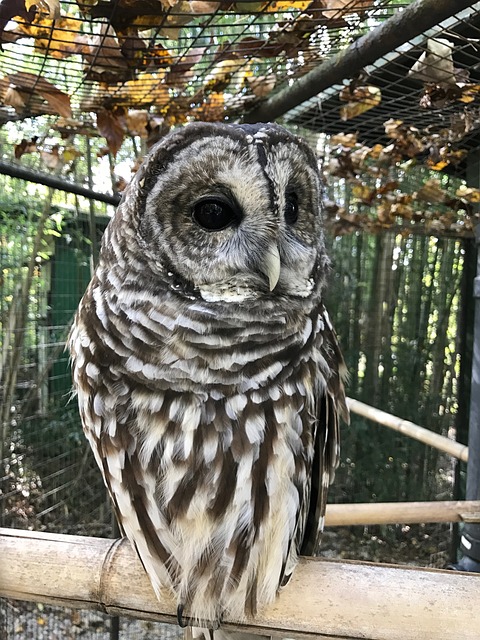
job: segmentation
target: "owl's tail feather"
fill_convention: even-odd
[[[184,631],[184,640],[271,640],[271,636],[259,635],[248,633],[229,631],[218,629],[214,630],[197,627],[187,627]]]

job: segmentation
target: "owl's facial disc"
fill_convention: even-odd
[[[155,264],[163,265],[165,272],[175,272],[175,277],[210,300],[236,301],[274,296],[308,297],[312,291],[312,273],[324,250],[320,198],[320,180],[314,155],[295,138],[275,128],[266,133],[250,136],[235,128],[217,125],[200,125],[189,130],[203,134],[188,139],[188,130],[171,135],[179,147],[161,142],[149,162],[146,182],[142,186],[147,194],[139,229],[145,251]]]

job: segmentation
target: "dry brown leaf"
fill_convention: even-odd
[[[195,114],[198,118],[208,122],[222,121],[225,114],[225,102],[223,93],[211,93],[205,101],[195,112]]]
[[[274,74],[267,76],[249,76],[244,79],[247,85],[256,97],[261,98],[268,96],[271,92],[275,86],[277,78]]]
[[[37,151],[37,147],[36,143],[39,138],[35,136],[29,141],[24,138],[19,144],[15,145],[14,150],[14,155],[17,160],[23,155],[29,153],[33,153]]]
[[[480,203],[480,189],[472,188],[468,187],[465,185],[461,185],[457,190],[455,194],[459,198],[465,200],[470,203]]]
[[[364,86],[357,86],[350,92],[347,88],[346,92],[342,91],[340,95],[340,100],[348,100],[348,104],[340,108],[340,116],[342,120],[349,120],[367,111],[380,104],[382,98],[380,88],[370,85],[366,85]]]
[[[350,133],[346,134],[342,133],[331,136],[330,141],[330,146],[335,146],[354,147],[357,143],[358,133]]]
[[[2,0],[0,3],[0,50],[1,48],[1,43],[7,41],[7,34],[3,31],[12,18],[20,17],[27,22],[31,22],[35,17],[37,11],[33,8],[27,11],[24,0]]]
[[[171,65],[166,77],[166,84],[182,89],[186,82],[193,77],[194,73],[191,68],[201,61],[206,51],[206,47],[198,47],[196,48],[192,48],[180,59]]]
[[[207,0],[191,0],[189,3],[191,10],[192,14],[208,14],[215,13],[220,6],[221,3],[219,2]]]
[[[399,216],[407,220],[411,220],[414,212],[412,207],[409,205],[401,202],[397,202],[392,204],[391,209],[391,213],[394,215]]]
[[[250,67],[253,61],[247,61],[243,59],[226,59],[218,62],[207,76],[205,80],[204,91],[208,93],[218,93],[223,91],[232,83],[238,85],[242,84],[245,78],[248,77]]]
[[[62,163],[58,145],[54,145],[50,151],[42,150],[40,153],[41,159],[48,169],[54,170]]]
[[[459,101],[467,104],[474,101],[479,96],[480,92],[480,85],[476,84],[469,84],[462,88],[461,96],[458,99]]]
[[[450,164],[448,160],[438,160],[437,162],[433,162],[429,157],[426,162],[427,166],[431,169],[435,171],[440,171]]]
[[[373,189],[366,185],[362,184],[354,184],[351,189],[352,195],[360,200],[364,203],[370,205],[376,195],[376,189]]]
[[[55,114],[68,118],[72,117],[71,105],[69,96],[59,90],[45,90],[38,87],[37,91],[47,102],[53,110]]]
[[[378,159],[384,149],[383,145],[382,145],[378,143],[371,148],[370,149],[368,155],[373,159]]]
[[[3,96],[3,103],[7,106],[12,106],[16,110],[20,112],[25,105],[25,101],[26,95],[22,93],[13,87],[9,86],[6,90]]]
[[[305,11],[312,4],[313,0],[260,0],[257,2],[235,2],[235,12],[254,14],[254,13],[275,12],[289,12],[290,10]]]
[[[421,139],[420,133],[417,128],[405,124],[400,120],[390,119],[384,123],[386,135],[395,141],[392,151],[412,158],[424,151],[425,146]],[[389,147],[384,147],[382,154],[386,154]]]
[[[89,40],[89,47],[83,53],[83,57],[85,61],[85,73],[87,78],[109,83],[113,83],[119,80],[123,80],[130,71],[128,64],[120,49],[120,45],[117,39],[114,35],[113,29],[109,26],[103,24],[101,33],[94,36]]]
[[[70,97],[41,76],[25,72],[20,72],[11,74],[0,80],[0,99],[5,101],[5,95],[9,89],[14,89],[22,95],[31,96],[39,98],[39,105],[41,105],[43,100],[47,102],[51,109],[42,111],[70,118],[71,114]],[[12,92],[9,92],[9,99],[12,99]],[[19,99],[16,95],[14,99]],[[25,103],[27,98],[23,98]]]
[[[384,123],[385,131],[386,135],[391,138],[394,139],[401,137],[402,133],[399,133],[400,127],[404,124],[402,120],[390,119]]]
[[[62,59],[74,54],[81,54],[88,53],[89,49],[87,36],[81,33],[82,21],[70,16],[65,16],[54,21],[50,19],[41,17],[36,19],[33,24],[19,23],[14,33],[20,34],[34,38],[34,45],[37,51],[45,52],[49,55],[57,59]]]
[[[118,108],[113,110],[104,108],[97,112],[97,128],[100,134],[106,138],[109,152],[115,157],[123,142],[124,136],[124,128],[122,124],[122,119],[125,114],[124,109]]]
[[[170,101],[170,96],[168,88],[164,82],[165,74],[164,70],[160,70],[155,73],[146,73],[138,74],[136,79],[125,83],[120,87],[116,87],[108,88],[107,92],[111,92],[111,96],[115,103],[120,105],[133,107],[153,104],[160,108],[166,105]]]
[[[155,27],[160,27],[159,35],[174,40],[178,40],[180,33],[180,28],[186,25],[195,17],[192,11],[190,4],[187,0],[174,1],[174,11],[165,13],[163,12],[153,14],[149,14],[148,11],[141,13],[134,19],[131,25],[137,27],[140,31],[145,30],[149,30]]]
[[[25,0],[25,6],[28,12],[33,6],[36,6],[39,12],[46,14],[53,20],[60,18],[61,14],[60,0]]]
[[[273,0],[272,2],[268,2],[264,3],[266,6],[266,11],[271,12],[278,12],[287,11],[293,9],[299,11],[305,11],[312,4],[312,0]]]
[[[364,11],[372,6],[372,0],[324,0],[325,9],[322,11],[327,18],[338,18],[348,14],[360,12]]]
[[[429,203],[434,204],[441,204],[446,202],[449,198],[448,193],[444,190],[443,190],[439,181],[435,179],[431,179],[426,181],[422,187],[416,192],[416,198]]]
[[[391,225],[394,221],[394,217],[392,211],[391,204],[387,202],[382,202],[376,209],[377,216],[378,220],[382,225],[382,226],[386,226]]]
[[[398,182],[396,180],[392,180],[384,183],[377,188],[377,190],[378,194],[383,195],[396,190],[399,186]]]
[[[147,130],[147,126],[149,121],[149,116],[148,111],[144,110],[130,110],[125,116],[125,122],[127,130],[130,135],[139,136],[146,139],[148,134]]]
[[[82,157],[83,157],[83,153],[72,147],[69,146],[64,149],[62,153],[62,159],[64,163],[68,163],[71,162],[77,158]]]

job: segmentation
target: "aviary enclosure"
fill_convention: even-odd
[[[90,277],[100,238],[134,164],[165,131],[193,120],[276,120],[308,139],[318,156],[325,179],[326,222],[332,267],[327,304],[342,345],[350,374],[348,396],[417,425],[466,446],[468,439],[474,324],[473,285],[477,267],[475,232],[480,191],[479,128],[480,3],[323,0],[275,2],[144,2],[135,7],[129,2],[18,2],[0,4],[1,58],[0,105],[0,264],[0,378],[1,412],[0,527],[105,538],[117,535],[103,484],[81,430],[64,343],[74,311]],[[342,461],[330,493],[331,504],[436,502],[465,500],[466,465],[444,451],[371,421],[353,412],[351,425],[342,431]],[[327,526],[321,556],[442,568],[457,559],[459,539],[458,521],[468,519],[460,504],[448,514],[430,518],[367,519],[363,525]],[[177,628],[150,621],[134,621],[3,598],[0,602],[0,638],[123,638],[176,637]],[[473,506],[468,521],[477,523],[479,507]]]

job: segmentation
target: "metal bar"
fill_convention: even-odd
[[[36,172],[21,166],[15,165],[0,161],[0,173],[12,177],[47,186],[59,190],[85,197],[89,199],[99,201],[116,206],[120,200],[120,196],[97,192],[93,190],[57,177],[42,173]]]
[[[245,115],[244,122],[248,123],[272,121],[331,86],[353,76],[366,66],[372,64],[378,59],[449,17],[475,4],[477,0],[416,0],[403,10],[398,12],[380,25],[354,42],[346,49],[327,59],[317,67],[301,77],[294,80],[292,85],[286,87]]]
[[[469,434],[468,442],[471,453],[467,466],[466,500],[478,500],[480,496],[480,223],[476,227],[477,259],[477,275],[474,282],[475,311],[473,356],[470,401]],[[469,524],[465,526],[461,541],[462,550],[477,562],[477,570],[480,571],[480,524]]]
[[[476,275],[473,288],[474,308],[473,344],[469,423],[468,440],[470,454],[467,466],[466,500],[477,500],[480,496],[480,223],[475,228],[477,259]],[[480,523],[467,522],[462,532],[460,548],[464,555],[452,568],[471,571],[480,573]],[[480,186],[480,152],[470,157],[467,167],[467,179],[472,186]],[[465,326],[461,330],[466,331]]]

